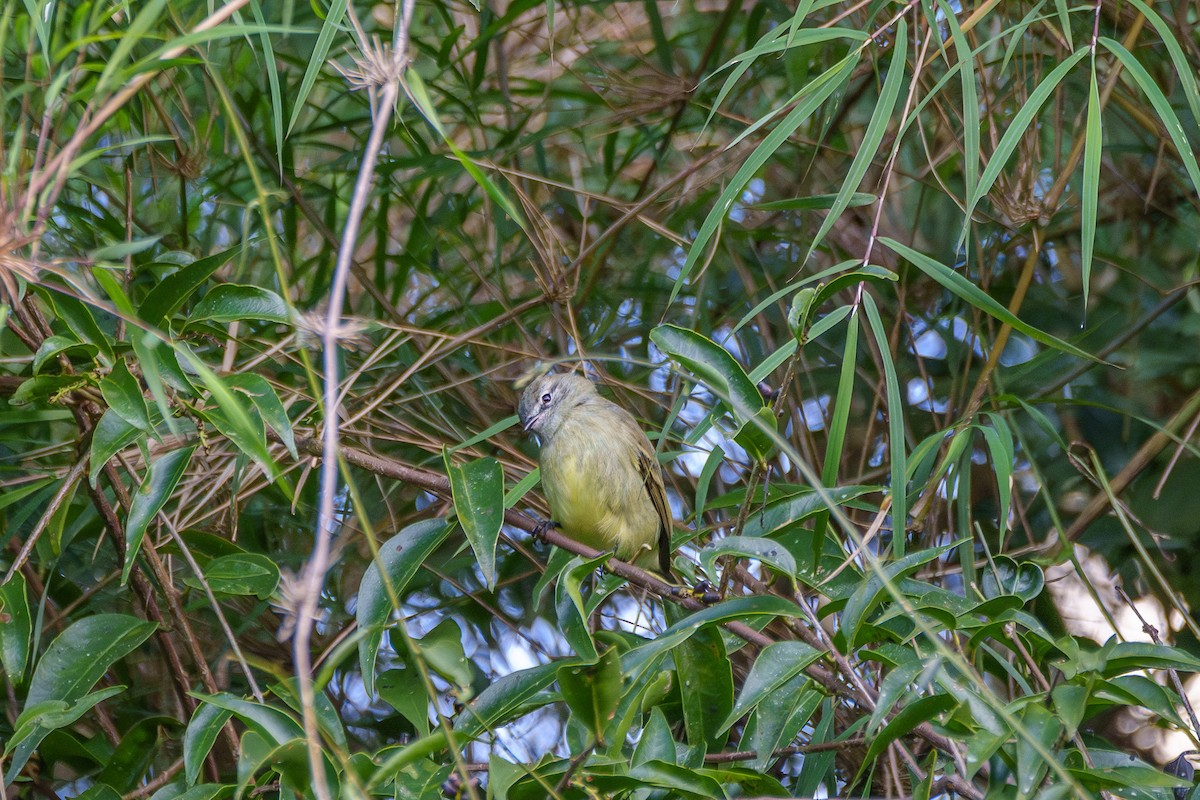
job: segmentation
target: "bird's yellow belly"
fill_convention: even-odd
[[[645,548],[653,549],[657,539],[659,520],[643,481],[632,464],[624,465],[618,461],[622,454],[613,452],[606,442],[591,442],[583,446],[575,439],[572,452],[543,451],[543,487],[550,506],[553,520],[559,524],[564,533],[577,541],[600,550],[615,550],[618,558],[631,561]]]

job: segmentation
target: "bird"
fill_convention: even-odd
[[[539,459],[543,489],[551,510],[551,523],[570,538],[597,549],[612,551],[617,558],[653,569],[670,579],[672,520],[661,469],[649,439],[629,411],[600,396],[593,381],[574,373],[549,373],[534,380],[525,389],[518,403],[518,415],[524,431],[536,433],[541,445]]]

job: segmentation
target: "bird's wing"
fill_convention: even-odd
[[[659,517],[658,550],[659,566],[665,576],[670,576],[672,522],[660,466],[652,453],[639,448],[637,455],[637,465],[650,499]]]

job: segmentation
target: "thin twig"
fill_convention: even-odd
[[[302,588],[296,614],[294,653],[305,735],[314,790],[318,800],[331,800],[325,778],[324,756],[321,744],[312,679],[311,648],[312,629],[330,560],[330,541],[336,526],[334,502],[338,478],[339,423],[338,394],[338,368],[343,305],[359,230],[374,179],[376,163],[392,118],[408,56],[408,33],[415,0],[403,0],[396,38],[390,57],[364,39],[359,40],[368,66],[378,68],[369,77],[381,79],[381,86],[371,85],[373,124],[356,181],[336,261],[324,329],[321,333],[324,374],[323,390],[324,422],[320,495],[313,553],[300,578]]]

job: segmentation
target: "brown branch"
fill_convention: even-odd
[[[347,463],[383,477],[389,477],[447,499],[452,497],[449,480],[439,473],[410,466],[397,461],[342,445],[338,455]],[[698,611],[708,607],[700,601],[679,592],[677,587],[665,582],[653,574],[626,562],[613,558],[604,565],[608,571],[626,579],[629,583],[690,610]],[[833,695],[860,701],[856,688],[842,681],[828,668],[818,663],[805,668],[806,674]],[[548,543],[586,558],[595,558],[605,553],[577,542],[553,528],[540,534]],[[761,648],[773,643],[775,639],[741,622],[722,623],[727,630],[751,644]],[[957,753],[952,740],[934,731],[927,722],[914,729],[914,734],[942,752],[953,756]],[[505,524],[532,534],[537,527],[537,521],[518,511],[506,509],[504,513]],[[295,442],[298,451],[318,459],[322,452],[322,442],[310,436],[297,436]],[[966,797],[977,798],[983,795],[973,790],[960,790]]]

